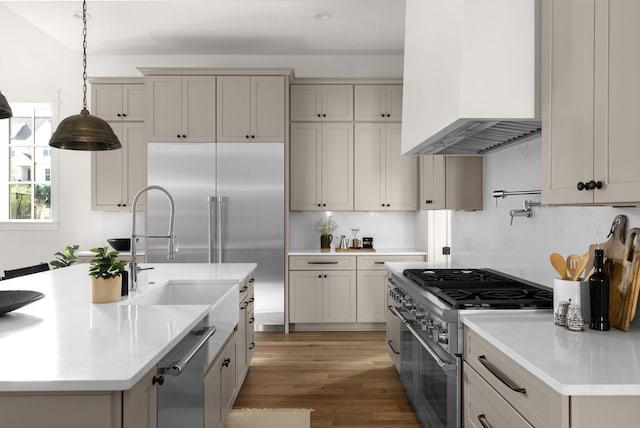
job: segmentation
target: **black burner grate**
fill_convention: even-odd
[[[404,275],[411,279],[419,285],[439,297],[454,308],[500,308],[504,309],[527,308],[552,308],[552,293],[542,288],[527,284],[491,271],[479,269],[436,269],[430,270],[410,269],[404,271]]]

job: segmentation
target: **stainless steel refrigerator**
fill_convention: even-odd
[[[174,262],[196,262],[209,263],[224,262],[257,263],[254,287],[256,330],[281,329],[284,325],[285,226],[284,173],[284,143],[148,143],[148,184],[164,186],[175,200],[175,232],[178,251]],[[147,234],[166,233],[168,222],[168,199],[161,192],[147,192]],[[166,240],[149,239],[147,245],[147,261],[155,263],[168,262]]]

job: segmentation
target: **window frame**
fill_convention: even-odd
[[[0,220],[0,230],[7,231],[26,231],[49,230],[59,230],[59,187],[58,183],[60,170],[59,165],[59,157],[58,150],[50,150],[51,162],[51,178],[50,182],[51,190],[51,211],[49,220],[27,219],[4,219]],[[11,104],[21,104],[25,103],[40,104],[51,104],[51,111],[52,133],[57,128],[59,121],[59,98],[58,94],[45,94],[37,93],[27,94],[13,93],[3,90],[3,92]],[[6,162],[6,166],[1,167],[4,171],[6,167],[7,174],[0,181],[4,185],[8,185],[8,167],[9,160],[7,156]]]

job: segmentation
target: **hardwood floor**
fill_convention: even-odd
[[[233,408],[312,408],[311,428],[332,427],[417,427],[421,426],[407,398],[398,375],[387,354],[384,332],[294,332],[288,335],[281,333],[256,333],[256,350],[248,375]]]

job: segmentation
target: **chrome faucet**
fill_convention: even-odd
[[[172,197],[166,189],[157,185],[150,185],[141,189],[134,197],[132,205],[131,241],[131,260],[130,264],[131,282],[131,291],[138,291],[138,274],[142,269],[137,265],[136,254],[136,238],[161,238],[168,239],[168,259],[173,260],[175,256],[175,237],[174,233],[175,207],[174,201]],[[136,209],[137,203],[142,194],[153,189],[163,192],[169,200],[170,208],[169,231],[167,235],[136,235]]]

